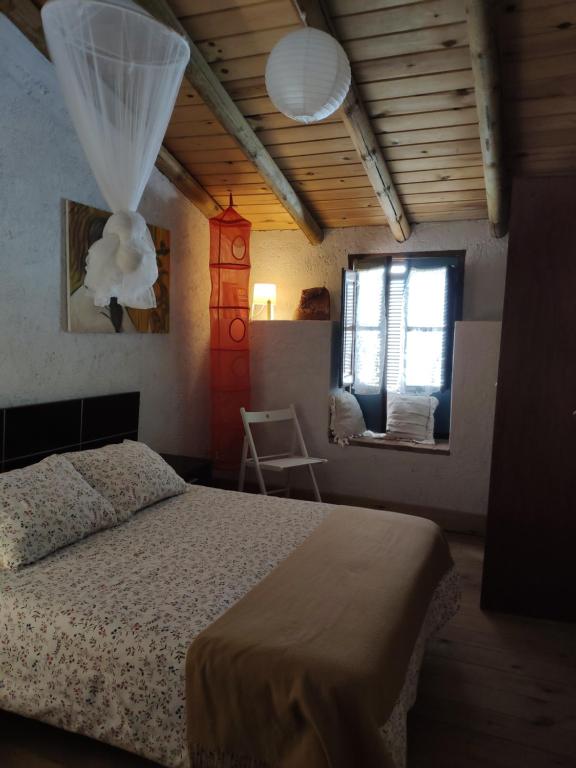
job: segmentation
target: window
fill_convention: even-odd
[[[352,269],[344,270],[342,298],[342,345],[341,384],[356,393],[369,428],[379,432],[385,429],[385,393],[433,394],[441,401],[437,411],[437,437],[448,437],[449,430],[454,322],[461,319],[464,253],[418,254],[352,258]]]

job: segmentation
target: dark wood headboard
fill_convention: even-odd
[[[138,439],[138,432],[140,392],[126,393],[29,405],[0,409],[0,472],[31,464],[53,453],[99,447],[127,439]]]

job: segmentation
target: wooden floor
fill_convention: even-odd
[[[472,536],[450,535],[449,539],[463,582],[463,604],[460,612],[431,644],[423,669],[418,701],[409,721],[409,768],[548,768],[554,766],[576,768],[576,626],[481,613],[478,606],[483,547],[481,539]],[[0,714],[0,767],[5,768],[144,768],[151,763],[76,735],[67,734],[44,725],[6,714]]]
[[[475,537],[450,535],[450,543],[463,583],[463,600],[460,612],[431,643],[422,671],[418,700],[409,720],[409,768],[548,768],[554,766],[576,768],[576,625],[531,620],[483,612],[478,608],[483,551],[481,540]]]

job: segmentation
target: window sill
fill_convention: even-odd
[[[350,439],[349,444],[355,446],[408,452],[424,454],[446,455],[450,455],[450,449],[449,440],[437,440],[434,445],[422,444],[399,440],[387,440],[382,438],[362,437]]]

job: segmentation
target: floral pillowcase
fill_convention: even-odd
[[[27,467],[0,474],[0,568],[15,569],[35,561],[96,531],[115,525],[117,521],[117,515],[112,505],[86,482],[70,463],[63,456],[55,455]]]
[[[145,444],[135,441],[126,440],[122,443],[109,445],[100,448],[65,454],[67,458],[90,485],[113,505],[119,522],[127,520],[137,511],[161,500],[187,491],[188,486],[162,458]]]

